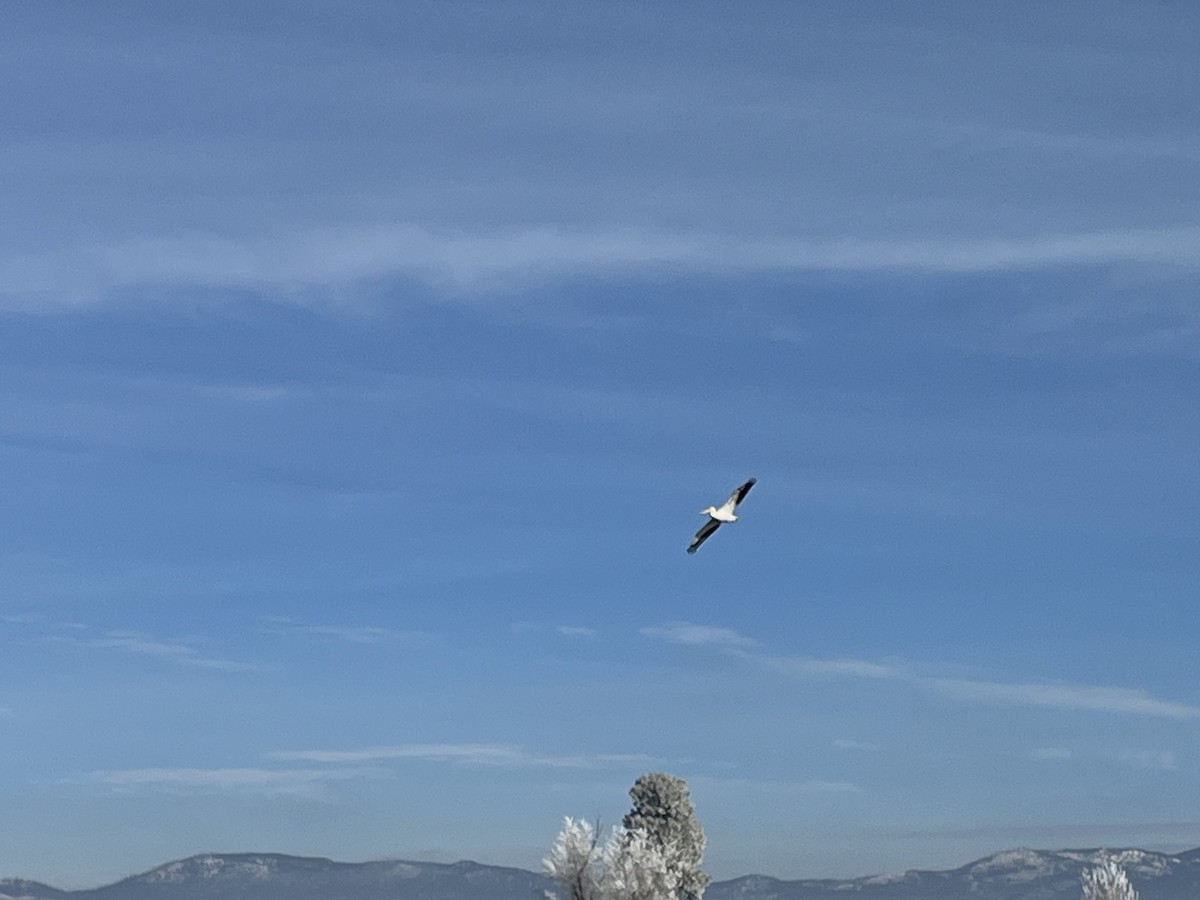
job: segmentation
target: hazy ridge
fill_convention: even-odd
[[[522,869],[483,865],[467,861],[448,864],[395,860],[343,864],[328,859],[269,854],[198,854],[95,889],[64,891],[36,882],[16,878],[0,879],[0,900],[533,900],[553,885],[544,875]],[[1079,900],[1081,872],[1103,857],[1114,857],[1125,867],[1142,900],[1196,900],[1200,895],[1200,848],[1172,855],[1136,849],[1031,850],[1023,848],[1003,851],[952,870],[937,871],[911,870],[902,873],[846,879],[781,880],[757,874],[713,883],[704,896],[709,900],[824,900],[853,897],[869,900]]]

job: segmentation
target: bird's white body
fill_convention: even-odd
[[[706,514],[712,518],[722,522],[731,522],[736,521],[738,517],[733,513],[734,503],[727,502],[719,508],[710,506],[700,512]]]
[[[710,506],[700,511],[704,515],[708,515],[708,520],[697,532],[687,550],[689,554],[695,553],[698,548],[721,524],[737,521],[738,517],[734,513],[735,509],[756,482],[755,478],[751,478],[734,490],[726,501],[720,507]]]

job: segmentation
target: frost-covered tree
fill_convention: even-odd
[[[562,886],[563,894],[559,897],[547,891],[550,900],[676,900],[681,896],[679,873],[669,866],[660,846],[643,831],[629,831],[623,828],[614,828],[603,845],[599,845],[598,834],[590,823],[567,817],[550,853],[543,861],[544,870]]]
[[[623,820],[623,826],[630,831],[642,830],[660,848],[668,868],[679,875],[679,900],[699,900],[712,878],[699,869],[706,842],[704,831],[695,817],[686,781],[664,773],[652,772],[640,776],[629,791],[634,806]]]
[[[544,870],[564,888],[559,900],[700,900],[710,878],[698,869],[704,846],[703,831],[695,820],[685,781],[667,775],[653,773],[640,777],[630,792],[635,804],[621,828],[615,828],[601,846],[597,830],[585,821],[567,818],[549,854],[543,861]]]
[[[1138,900],[1138,896],[1131,884],[1124,869],[1113,860],[1109,859],[1082,873],[1082,900]]]
[[[567,890],[566,900],[600,900],[601,861],[597,859],[597,848],[598,836],[591,823],[566,817],[549,855],[543,861],[543,869]]]
[[[657,841],[641,830],[630,831],[623,828],[614,830],[612,836],[603,849],[603,897],[609,900],[676,900],[683,897],[681,873],[670,865],[669,859]]]

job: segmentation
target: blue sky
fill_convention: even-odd
[[[0,473],[0,874],[89,886],[195,852],[261,850],[361,859],[395,856],[537,866],[565,814],[619,820],[636,775],[660,768],[689,779],[714,875],[836,876],[957,865],[1005,846],[1200,846],[1196,600],[1199,577],[1200,131],[1194,104],[1200,13],[1185,3],[902,4],[216,2],[14,5],[0,34],[0,173]],[[685,556],[700,510],[751,474],[760,478],[737,523]]]

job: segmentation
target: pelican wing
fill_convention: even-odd
[[[709,538],[722,524],[718,519],[710,518],[695,534],[687,550],[688,554],[694,554],[703,542]]]
[[[742,502],[750,490],[756,483],[756,478],[751,477],[744,483],[734,490],[726,502],[726,504],[735,507]]]

